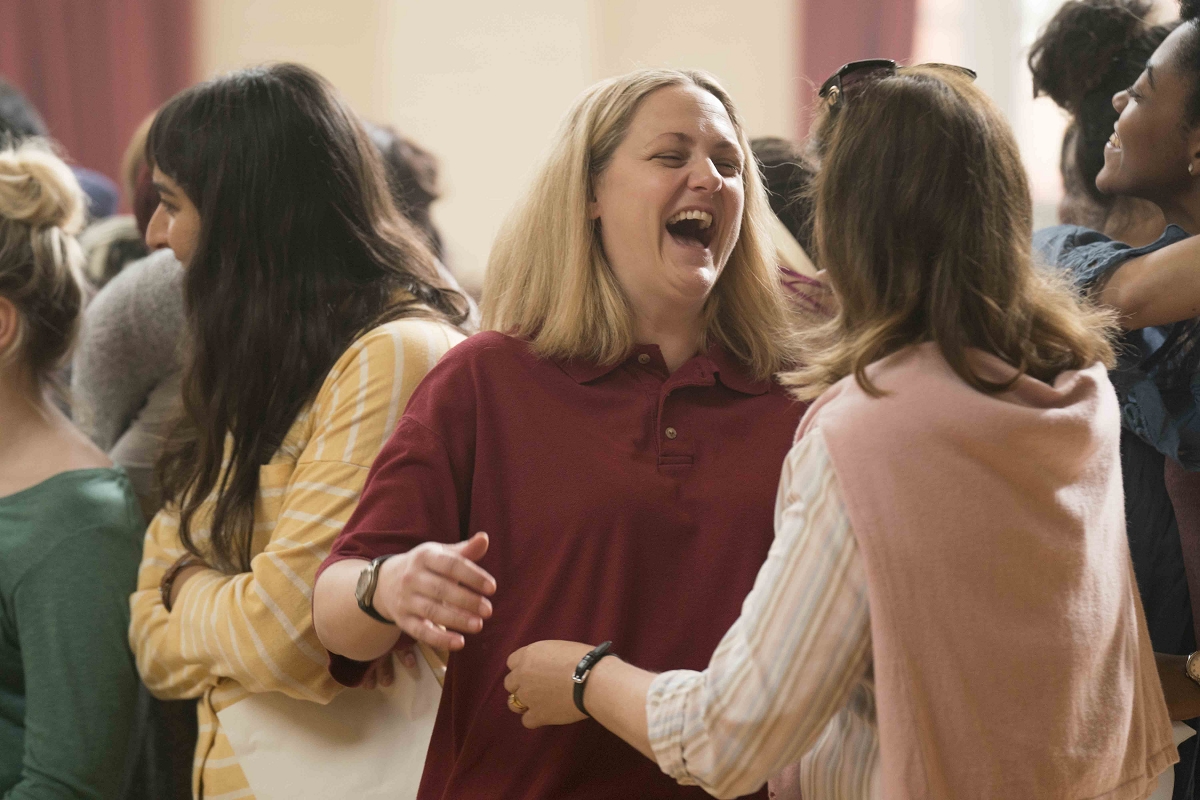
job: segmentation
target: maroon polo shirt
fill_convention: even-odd
[[[485,530],[492,544],[481,565],[497,579],[493,617],[451,657],[420,790],[420,800],[504,798],[702,798],[703,790],[678,785],[653,763],[593,721],[528,731],[506,706],[506,658],[520,646],[550,638],[594,643],[612,639],[614,653],[645,670],[702,669],[738,613],[773,540],[773,505],[781,467],[803,409],[775,383],[755,380],[720,347],[669,374],[657,346],[641,346],[616,367],[538,359],[524,341],[492,332],[472,337],[450,351],[417,388],[396,431],[371,468],[360,502],[325,563],[404,552],[425,541],[453,543]],[[333,655],[330,671],[345,684],[359,681],[366,665]]]

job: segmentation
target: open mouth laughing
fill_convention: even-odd
[[[666,221],[666,230],[678,244],[687,247],[697,247],[707,249],[712,242],[715,235],[715,229],[713,225],[713,215],[709,212],[697,209],[688,209],[676,213]]]

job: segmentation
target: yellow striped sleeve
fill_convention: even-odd
[[[233,679],[251,692],[279,691],[296,698],[326,703],[340,690],[326,670],[326,654],[312,629],[311,596],[317,568],[355,507],[371,463],[396,424],[411,393],[431,367],[462,336],[442,324],[425,320],[402,320],[377,327],[354,343],[332,369],[310,408],[293,429],[304,424],[309,433],[297,457],[287,455],[291,432],[276,459],[262,468],[255,517],[255,543],[250,571],[231,576],[208,569],[186,582],[171,613],[162,606],[157,588],[164,570],[180,554],[177,519],[165,511],[156,518],[148,534],[137,591],[132,599],[131,642],[142,677],[151,691],[161,698],[197,697],[221,678]]]

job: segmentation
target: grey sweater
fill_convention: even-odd
[[[153,468],[164,441],[180,411],[181,344],[184,327],[182,283],[183,269],[169,249],[162,249],[126,267],[99,292],[85,312],[72,372],[73,417],[77,425],[127,471],[145,511],[152,513],[158,505],[153,486]]]

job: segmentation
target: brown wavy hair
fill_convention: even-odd
[[[146,160],[178,183],[199,211],[200,225],[195,251],[184,275],[184,294],[189,349],[183,381],[184,419],[166,448],[158,470],[165,501],[180,508],[180,538],[187,549],[225,572],[248,571],[260,466],[269,462],[302,409],[311,402],[330,369],[357,336],[386,321],[409,316],[433,317],[457,326],[467,318],[466,298],[442,284],[432,252],[392,201],[379,155],[356,117],[326,81],[308,68],[290,63],[238,71],[184,91],[166,104],[155,117],[147,141]],[[208,552],[200,552],[192,522],[201,505],[215,493]]]
[[[876,396],[882,393],[865,376],[868,365],[910,345],[934,341],[953,370],[973,388],[990,394],[1006,390],[1015,380],[995,384],[974,372],[967,354],[972,347],[995,355],[1024,373],[1049,383],[1063,371],[1114,362],[1114,317],[1083,299],[1056,273],[1035,265],[1031,252],[1032,202],[1026,175],[1013,134],[997,107],[964,75],[934,67],[908,67],[891,76],[863,82],[844,95],[842,106],[817,120],[824,155],[814,187],[817,254],[841,302],[836,318],[805,336],[805,367],[783,377],[800,398],[811,399],[845,376],[854,375],[865,391]]]

